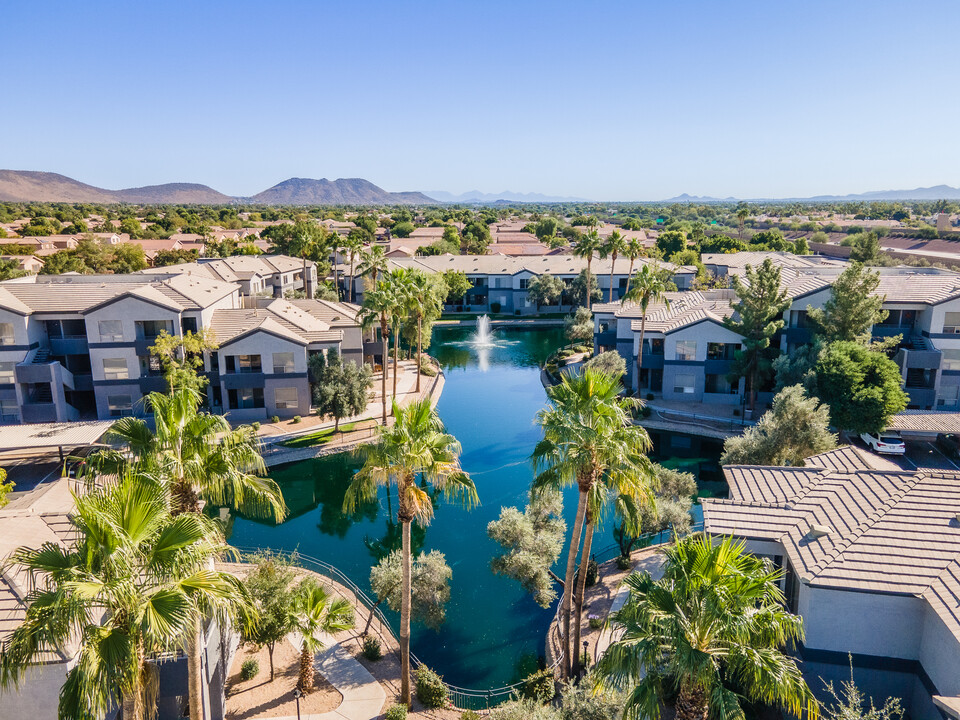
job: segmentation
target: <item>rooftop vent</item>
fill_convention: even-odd
[[[817,524],[812,524],[805,537],[810,540],[815,540],[830,535],[833,530],[828,526]]]

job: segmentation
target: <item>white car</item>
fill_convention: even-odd
[[[861,440],[876,453],[884,454],[905,455],[905,445],[899,433],[895,431],[884,431],[879,433],[862,433],[860,436]]]

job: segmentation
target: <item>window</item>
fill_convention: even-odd
[[[92,369],[89,355],[72,354],[65,357],[62,363],[71,373],[85,375],[91,374]]]
[[[905,386],[908,388],[933,388],[936,376],[936,370],[931,369],[909,368],[906,375]]]
[[[793,312],[793,321],[792,326],[796,328],[805,328],[809,327],[808,311],[803,310]]]
[[[941,351],[942,355],[941,370],[960,370],[960,349],[945,349]]]
[[[239,409],[264,408],[264,394],[262,388],[242,388],[240,389],[228,389],[228,396],[231,409]]]
[[[676,359],[683,361],[692,361],[696,359],[697,347],[696,341],[678,341],[676,344]]]
[[[0,323],[0,345],[15,345],[14,325],[10,323]]]
[[[173,322],[168,320],[147,320],[136,322],[137,332],[138,337],[149,338],[155,338],[163,331],[171,335],[173,334]]]
[[[62,338],[62,327],[59,320],[48,320],[44,322],[48,338],[57,339]]]
[[[650,342],[650,355],[657,356],[664,356],[664,339],[652,339]]]
[[[108,380],[128,379],[129,375],[126,358],[104,358],[103,363],[104,377]]]
[[[128,394],[126,395],[112,395],[107,397],[108,410],[111,417],[122,417],[132,414],[132,396]]]
[[[737,394],[737,385],[731,384],[726,375],[716,374],[707,374],[705,377],[705,392],[709,393],[726,394]]]
[[[76,338],[81,337],[86,337],[86,328],[85,321],[81,319],[67,319],[61,321],[63,329],[63,336]]]
[[[15,362],[0,362],[0,384],[10,384],[15,382]]]
[[[708,343],[707,355],[707,359],[714,360],[732,360],[737,347],[735,344],[719,343]]]
[[[944,316],[944,323],[943,332],[947,334],[956,334],[960,333],[960,312],[947,312]]]
[[[275,407],[278,409],[298,409],[298,392],[296,387],[282,387],[275,389]]]
[[[695,391],[695,376],[691,374],[679,374],[675,376],[674,383],[674,392],[684,394],[693,394]]]
[[[519,281],[519,287],[522,291],[523,290],[527,289],[529,284],[529,278],[521,278]]]
[[[198,327],[197,318],[193,317],[183,317],[182,320],[182,329],[183,333],[190,332],[194,334],[198,333]]]
[[[157,356],[150,355],[148,356],[139,356],[140,375],[147,377],[154,377],[162,374],[162,368],[160,360]]]
[[[19,410],[17,402],[15,399],[6,399],[4,400],[0,400],[0,422],[7,423],[14,423],[19,422]]]
[[[241,373],[258,373],[262,372],[261,361],[261,355],[240,355],[236,357],[237,371]]]
[[[954,385],[952,386],[941,386],[938,392],[937,399],[937,405],[938,409],[956,409],[960,400],[960,385]]]
[[[122,321],[118,320],[102,320],[98,323],[100,339],[101,342],[123,342],[123,336]]]
[[[294,354],[291,352],[287,352],[283,353],[273,353],[273,372],[276,374],[285,374],[294,372]]]
[[[213,372],[219,372],[219,354],[216,352],[210,352],[210,370]]]

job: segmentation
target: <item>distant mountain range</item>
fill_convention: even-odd
[[[28,171],[0,170],[0,201],[21,202],[116,203],[147,204],[227,204],[242,201],[278,205],[352,204],[358,205],[429,204],[437,201],[418,192],[389,193],[365,179],[318,179],[291,178],[249,198],[230,197],[202,184],[174,183],[119,190],[109,190],[92,186],[56,173]]]
[[[582,198],[572,197],[553,196],[536,193],[521,193],[509,191],[498,193],[484,193],[475,190],[462,193],[458,195],[444,191],[426,191],[429,196],[442,203],[458,204],[481,203],[495,203],[499,201],[522,203],[549,203],[572,202],[590,202]]]
[[[728,197],[723,199],[707,196],[692,196],[685,193],[663,201],[665,203],[676,203],[693,202],[706,203],[736,202],[742,199],[754,202],[783,202],[788,201],[811,202],[837,202],[878,201],[885,200],[894,201],[917,200],[955,200],[960,199],[960,188],[944,185],[938,185],[932,187],[907,190],[887,190],[845,195],[824,195],[809,197],[771,198],[740,198]]]

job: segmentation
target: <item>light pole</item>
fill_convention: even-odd
[[[300,720],[300,706],[299,701],[303,694],[299,687],[294,689],[294,696],[296,700],[297,716],[298,720]]]

